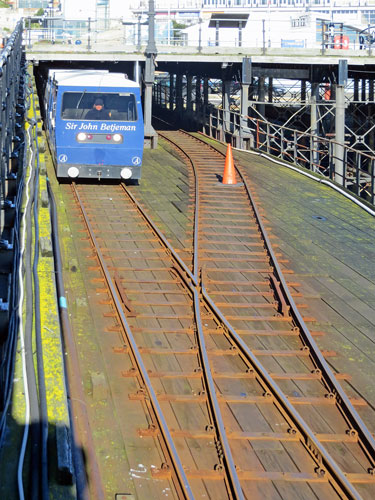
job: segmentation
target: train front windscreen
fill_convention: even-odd
[[[136,96],[132,93],[128,92],[110,93],[102,93],[84,92],[64,92],[62,99],[61,118],[64,120],[72,120],[119,121],[133,122],[138,120],[136,102]]]

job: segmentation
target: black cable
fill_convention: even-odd
[[[33,350],[33,308],[34,304],[33,295],[32,270],[31,262],[32,252],[32,215],[31,213],[34,196],[35,170],[34,170],[29,184],[30,198],[25,217],[25,224],[28,229],[24,261],[25,270],[26,308],[25,333],[25,353],[27,378],[29,390],[30,412],[30,466],[29,485],[28,492],[31,500],[38,500],[39,492],[39,468],[40,446],[40,416],[38,391],[35,372]],[[35,150],[34,139],[30,130],[31,163],[35,162]],[[33,130],[36,128],[34,124]]]
[[[58,224],[56,204],[50,183],[47,176],[47,189],[49,198],[51,219],[51,230],[55,268],[55,276],[59,308],[60,319],[62,330],[69,331],[72,336],[66,303],[62,269],[62,262],[58,234]],[[80,500],[88,500],[88,495],[87,480],[85,472],[85,462],[83,454],[83,450],[78,449],[74,444],[73,449],[73,461],[76,481],[77,495]],[[73,421],[71,413],[71,406],[69,403],[69,413],[71,425],[72,440],[73,444],[76,443]],[[68,403],[71,400],[69,386],[67,383]]]
[[[43,355],[43,348],[41,334],[40,299],[40,294],[38,270],[39,254],[39,232],[38,209],[39,175],[39,168],[40,166],[38,140],[36,134],[35,138],[36,152],[36,162],[34,192],[33,198],[34,216],[34,259],[33,268],[34,290],[34,318],[36,346],[39,397],[40,425],[40,475],[41,481],[40,488],[40,496],[41,500],[49,500],[48,470],[48,452],[47,448],[48,442],[48,418],[47,401]],[[36,115],[35,104],[33,100],[34,112],[34,116]]]

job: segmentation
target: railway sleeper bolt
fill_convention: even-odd
[[[223,465],[220,463],[214,465],[214,470],[220,472],[223,470]]]
[[[314,369],[310,372],[313,374],[321,375],[322,374],[321,370],[317,368],[318,369]]]
[[[297,430],[296,429],[291,427],[292,428],[289,428],[287,432],[292,435],[296,435],[297,434]]]
[[[199,367],[194,368],[194,372],[199,373],[203,372],[202,371],[202,367],[201,366],[197,366]]]
[[[346,430],[346,434],[350,436],[351,437],[357,437],[358,435],[358,434],[357,430],[356,430],[352,428]]]
[[[156,477],[160,479],[169,479],[171,476],[171,471],[169,465],[165,463],[162,463],[160,468],[152,468],[151,473],[154,477]]]
[[[272,394],[271,393],[267,391],[268,392],[266,392],[262,395],[266,398],[272,398]]]
[[[215,429],[213,424],[207,424],[205,428],[205,431],[209,433],[214,431]]]
[[[335,393],[331,392],[325,394],[325,398],[330,399],[335,399],[336,397]]]
[[[368,473],[371,475],[375,475],[375,467],[372,467],[368,468]]]
[[[206,391],[205,390],[201,390],[198,392],[198,396],[205,396],[206,395]]]
[[[304,352],[310,352],[310,348],[309,347],[305,345],[306,346],[301,347],[300,350]]]
[[[326,473],[326,470],[319,466],[318,466],[314,469],[316,473],[319,477],[324,477]]]
[[[249,368],[246,369],[246,373],[252,374],[253,372],[254,374],[254,369],[249,367]]]

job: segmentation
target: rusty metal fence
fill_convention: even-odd
[[[238,106],[233,106],[234,109],[224,109],[211,103],[205,104],[193,96],[192,102],[188,103],[184,94],[179,101],[170,91],[169,85],[158,81],[154,87],[154,106],[171,121],[176,122],[192,129],[198,129],[209,136],[242,149],[253,150],[272,156],[274,160],[285,162],[324,176],[373,206],[375,205],[375,157],[369,149],[361,150],[355,145],[341,144],[329,137],[313,134],[310,129],[303,131],[266,120],[256,109],[260,102],[249,103],[249,113],[253,113],[249,117],[238,112]],[[328,103],[323,103],[326,108]]]
[[[302,131],[269,122],[262,118],[245,116],[231,110],[215,109],[203,107],[199,116],[200,127],[206,134],[226,142],[231,142],[234,146],[244,149],[253,149],[268,154],[279,160],[293,164],[316,173],[321,174],[373,205],[375,205],[375,157],[367,152],[359,150],[347,145],[342,145],[331,139],[315,135],[308,131]],[[338,148],[343,148],[343,155],[338,154]]]

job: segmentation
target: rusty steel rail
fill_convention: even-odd
[[[197,479],[212,481],[222,480],[230,498],[244,498],[248,492],[246,481],[268,480],[273,488],[273,481],[303,481],[310,486],[315,483],[327,483],[326,488],[335,491],[338,496],[360,500],[361,496],[354,486],[354,482],[368,482],[369,475],[348,472],[348,478],[322,443],[323,441],[339,443],[340,435],[336,433],[316,435],[293,405],[312,398],[288,398],[276,383],[278,374],[272,374],[259,362],[258,355],[273,355],[271,350],[263,353],[253,351],[230,323],[232,317],[223,314],[206,289],[206,283],[199,262],[199,212],[200,206],[198,177],[193,158],[189,158],[189,163],[195,175],[195,202],[192,271],[177,253],[129,190],[122,184],[123,189],[136,211],[138,221],[140,214],[148,227],[147,234],[152,233],[165,251],[164,262],[169,261],[165,270],[178,277],[189,302],[148,303],[150,307],[168,305],[178,317],[172,306],[176,304],[182,304],[188,307],[189,315],[181,316],[189,321],[191,311],[195,324],[187,328],[194,337],[190,347],[181,349],[181,343],[172,343],[168,349],[142,348],[138,346],[126,315],[131,318],[138,313],[132,307],[143,303],[143,300],[133,303],[127,299],[127,290],[122,288],[120,277],[111,278],[103,253],[100,249],[88,216],[82,204],[82,214],[103,273],[108,276],[107,287],[117,310],[117,316],[125,332],[129,346],[124,348],[130,355],[133,367],[126,376],[135,376],[141,380],[141,391],[152,420],[159,428],[142,431],[141,436],[158,436],[162,451],[170,468],[177,494],[182,498],[193,498],[192,485],[187,481]],[[242,470],[243,462],[235,463],[233,456],[241,439],[251,443],[251,439],[270,440],[282,443],[298,442],[298,458],[303,453],[303,461],[290,471],[277,467],[282,470]],[[239,431],[232,431],[226,427],[231,421],[220,406],[235,413],[233,408],[239,403],[247,405],[255,411],[258,405],[270,403],[288,427],[288,433],[273,432],[272,420],[262,416],[272,432],[246,432],[245,426],[238,423]],[[179,437],[199,440],[212,439],[217,450],[207,457],[214,458],[215,470],[206,469],[197,466],[197,470],[185,470],[174,442]],[[160,401],[173,401],[201,403],[205,405],[204,415],[196,419],[198,425],[209,423],[204,433],[200,427],[192,430],[188,427],[177,430],[168,428],[169,424],[160,406]],[[148,373],[142,354],[170,354],[175,356],[188,354],[198,358],[198,367],[191,371],[185,370]],[[199,379],[199,387],[203,386],[203,391],[192,395],[185,392],[156,394],[151,383],[152,376],[162,381],[169,378],[184,379],[192,386],[190,379]],[[278,297],[282,320],[295,321],[290,315],[291,305],[284,294],[279,274],[274,274],[274,266],[262,265],[260,273],[269,273],[270,283]],[[222,378],[240,379],[247,392],[247,380],[255,379],[257,389],[245,397],[223,391],[219,383]],[[221,373],[212,369],[213,357],[223,356],[236,356],[235,361],[229,365],[230,371]],[[223,350],[221,343],[208,350],[207,342],[214,333],[227,341]],[[348,435],[342,438],[344,442],[356,442],[356,436]],[[247,368],[246,373],[235,367],[240,360]],[[159,252],[158,248],[145,245],[144,251]],[[265,262],[260,252],[255,252],[255,261]],[[209,334],[209,323],[214,324],[218,330]],[[157,319],[164,316],[155,312],[148,316]],[[332,407],[338,400],[325,400]],[[148,259],[142,254],[143,249],[136,246],[140,250],[140,259]],[[160,287],[159,293],[173,293]],[[169,332],[167,328],[159,330],[165,335]],[[304,350],[301,355],[306,356],[311,353]],[[246,303],[247,307],[256,307],[251,303]],[[228,388],[235,387],[235,379]],[[291,349],[289,355],[296,355]],[[235,308],[242,306],[230,304]],[[78,191],[75,197],[79,200]],[[122,296],[126,299],[121,303]],[[309,379],[314,379],[315,373]]]
[[[240,482],[231,451],[216,393],[214,382],[208,357],[200,310],[200,298],[198,290],[198,277],[196,273],[198,272],[197,249],[197,240],[194,238],[194,248],[197,250],[194,253],[194,273],[192,274],[163,235],[158,229],[151,219],[147,215],[131,193],[130,193],[123,184],[121,185],[152,229],[158,236],[170,253],[176,263],[181,268],[183,280],[192,293],[194,298],[194,309],[197,328],[198,343],[202,368],[210,408],[211,420],[217,431],[217,439],[221,444],[221,448],[223,451],[223,460],[228,479],[228,485],[233,497],[240,500],[244,498]],[[197,212],[195,215],[196,223],[195,230],[197,230]],[[191,279],[186,281],[184,274]]]
[[[176,489],[181,498],[193,500],[194,498],[187,477],[168,427],[166,420],[153,387],[148,373],[143,361],[136,342],[128,322],[121,306],[117,288],[112,279],[93,231],[86,212],[74,182],[72,188],[79,205],[89,234],[93,244],[114,303],[120,320],[127,337],[129,343],[134,364],[137,368],[142,379],[143,385],[148,394],[150,401],[154,419],[157,423],[161,432],[163,443],[162,447],[175,471],[173,476]]]
[[[317,369],[321,370],[328,389],[342,409],[352,429],[358,433],[358,437],[362,444],[363,449],[366,450],[369,460],[372,464],[372,469],[368,473],[375,474],[375,439],[371,434],[346,394],[341,385],[337,380],[332,370],[325,359],[310,332],[292,296],[281,268],[278,262],[270,240],[247,182],[240,168],[237,165],[236,169],[243,183],[248,194],[249,199],[255,213],[258,225],[265,243],[274,271],[278,281],[276,288],[280,290],[278,293],[280,302],[287,305],[289,313],[298,327],[302,337],[309,348]],[[217,148],[213,148],[217,151],[220,152]]]
[[[256,372],[281,407],[282,413],[286,414],[300,434],[305,447],[316,461],[321,474],[329,471],[335,489],[349,498],[362,498],[321,443],[317,439],[310,428],[291,404],[269,374],[254,355],[246,344],[236,332],[208,294],[202,281],[202,296],[212,311],[227,330],[232,340],[250,365]],[[256,215],[257,222],[266,246],[276,278],[271,275],[271,282],[280,301],[282,314],[291,316],[300,329],[302,337],[312,352],[313,359],[321,370],[325,381],[329,381],[328,387],[334,387],[336,392],[345,403],[344,410],[350,421],[354,422],[353,429],[360,436],[370,462],[374,462],[375,455],[371,443],[373,439],[371,435],[341,387],[322,355],[297,308],[293,298],[288,288],[280,266],[277,261],[276,257],[245,178],[237,166],[237,171],[244,185],[251,204]],[[174,144],[183,154],[193,169],[196,181],[196,190],[198,194],[196,169],[192,158],[183,148],[169,137],[159,132],[164,138]],[[194,240],[198,240],[198,226],[196,223],[194,233]],[[199,202],[196,197],[195,216],[199,210]],[[195,269],[199,268],[198,260],[195,260]],[[221,154],[223,153],[217,149],[213,148]],[[193,248],[198,248],[195,242]],[[367,472],[372,473],[371,468]],[[183,131],[179,132],[190,135]]]

